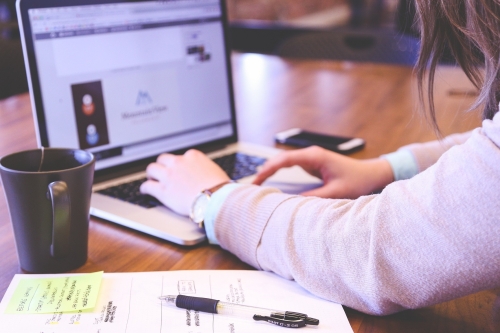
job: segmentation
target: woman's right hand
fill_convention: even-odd
[[[327,150],[316,146],[283,152],[267,161],[259,171],[253,184],[259,185],[281,168],[289,167],[297,165],[301,167],[310,174],[323,180],[323,186],[303,193],[301,195],[310,196],[314,196],[326,198],[344,198],[354,199],[360,196],[370,194],[382,189],[394,180],[393,172],[389,162],[381,158],[362,160],[353,159]]]

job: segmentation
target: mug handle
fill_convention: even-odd
[[[48,196],[51,201],[53,221],[51,252],[52,257],[59,258],[66,256],[69,252],[70,228],[70,202],[67,184],[63,181],[56,181],[48,184]]]

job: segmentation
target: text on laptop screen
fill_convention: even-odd
[[[168,2],[159,1],[30,9],[29,14],[32,30],[49,145],[61,147],[78,147],[93,152],[98,160],[95,169],[100,169],[215,140],[233,135],[229,82],[227,71],[221,7],[218,0],[185,0]]]

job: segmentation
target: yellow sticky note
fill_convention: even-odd
[[[53,278],[26,278],[20,280],[6,309],[5,313],[12,314],[38,314],[58,312],[68,312],[91,309],[95,307],[102,279],[103,272],[98,272],[94,273]]]

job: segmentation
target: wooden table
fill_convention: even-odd
[[[273,133],[296,126],[327,133],[363,137],[367,143],[365,150],[352,155],[357,158],[368,158],[392,151],[405,144],[434,139],[435,135],[419,115],[412,112],[419,106],[411,68],[380,65],[325,61],[286,61],[275,57],[251,54],[235,54],[233,58],[235,89],[240,138],[244,141],[273,145]],[[102,270],[109,272],[123,272],[210,269],[253,269],[218,247],[203,244],[192,248],[184,248],[93,217],[90,224],[89,257],[87,263],[74,272],[90,272]],[[370,316],[345,308],[354,332],[500,332],[500,290],[489,290],[435,306],[384,317]],[[463,131],[479,126],[480,120],[476,113],[463,114],[477,93],[460,71],[454,68],[441,68],[437,76],[436,99],[438,118],[443,134]],[[29,95],[21,95],[0,102],[0,155],[36,147]],[[20,273],[11,226],[3,191],[0,192],[0,296],[3,296],[14,274]]]

